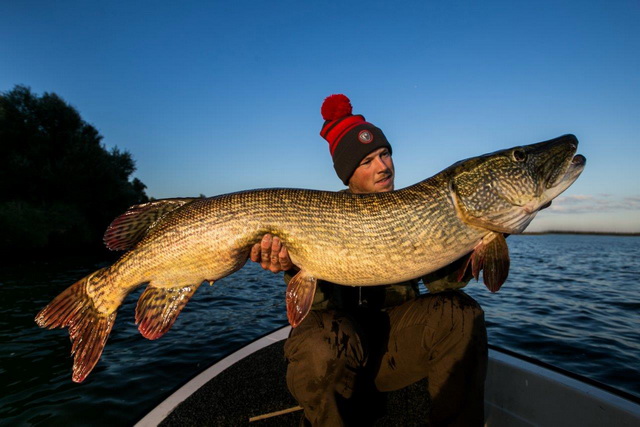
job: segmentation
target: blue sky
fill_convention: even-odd
[[[564,229],[606,231],[640,231],[640,5],[639,1],[436,2],[237,1],[169,2],[107,1],[19,1],[0,4],[0,91],[7,91],[17,84],[28,85],[35,93],[57,92],[104,135],[104,145],[129,150],[138,164],[136,175],[148,186],[147,193],[155,198],[216,194],[261,187],[294,187],[336,190],[342,187],[334,172],[326,142],[318,135],[322,122],[319,111],[323,99],[334,92],[350,96],[355,111],[382,128],[393,145],[398,189],[437,173],[457,160],[521,144],[532,143],[573,132],[589,162],[581,178],[534,221],[528,230]]]

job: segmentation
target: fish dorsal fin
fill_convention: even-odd
[[[158,339],[170,329],[181,311],[185,306],[198,288],[200,284],[169,288],[162,288],[149,285],[140,297],[137,303],[135,317],[140,333],[146,338],[152,340]]]
[[[130,249],[143,238],[151,226],[160,218],[172,211],[196,199],[194,198],[175,198],[159,200],[133,206],[123,214],[114,219],[107,229],[103,238],[104,242],[108,249],[113,250],[123,250]]]
[[[302,269],[289,281],[286,292],[286,297],[287,315],[289,322],[293,328],[297,327],[307,315],[311,308],[314,298],[317,283],[317,279],[308,275]]]
[[[471,256],[471,260],[473,276],[478,280],[480,270],[483,270],[483,280],[488,289],[492,292],[497,292],[506,280],[508,276],[510,265],[510,261],[508,248],[505,237],[502,233],[491,233],[483,239],[481,243],[476,248]]]

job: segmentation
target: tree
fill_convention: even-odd
[[[129,180],[135,169],[135,163],[129,152],[114,148],[109,151],[101,144],[103,138],[95,128],[83,120],[77,110],[54,93],[45,93],[41,96],[34,95],[28,87],[17,85],[11,91],[0,94],[0,229],[8,232],[0,234],[0,245],[4,251],[47,250],[58,248],[82,252],[101,246],[101,237],[110,221],[130,206],[148,200],[143,183],[136,178]]]

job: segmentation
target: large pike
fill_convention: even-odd
[[[505,234],[521,233],[541,209],[573,183],[583,170],[586,160],[575,152],[579,141],[571,134],[548,141],[504,150],[459,162],[432,177],[407,188],[389,193],[359,194],[292,189],[255,190],[206,198],[160,200],[136,206],[114,220],[105,234],[105,242],[110,249],[129,250],[116,262],[81,279],[58,296],[36,316],[36,321],[42,328],[68,327],[74,356],[73,381],[82,382],[98,361],[115,319],[117,310],[127,295],[141,284],[149,283],[136,305],[136,321],[143,336],[154,340],[167,332],[200,284],[220,279],[240,269],[246,262],[250,249],[266,232],[278,236],[287,247],[292,261],[301,269],[290,281],[286,293],[288,319],[295,328],[310,310],[317,279],[346,285],[367,286],[394,283],[420,277],[466,256],[463,269],[471,268],[476,278],[482,268],[485,285],[495,292],[506,279],[509,265]]]

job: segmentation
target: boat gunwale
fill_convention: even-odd
[[[239,361],[264,348],[270,345],[283,340],[287,338],[292,327],[288,325],[276,329],[261,336],[219,360],[186,382],[154,408],[134,425],[136,427],[157,426],[176,408],[190,396],[212,379]]]
[[[537,359],[496,345],[489,344],[488,348],[494,351],[494,356],[505,355],[511,358],[516,359],[521,362],[525,362],[520,367],[526,366],[524,364],[529,364],[535,367],[550,371],[576,381],[616,396],[640,406],[640,397],[631,393],[614,387],[571,371],[562,368]],[[541,370],[537,370],[533,373],[541,374]],[[493,357],[499,360],[501,358]]]

